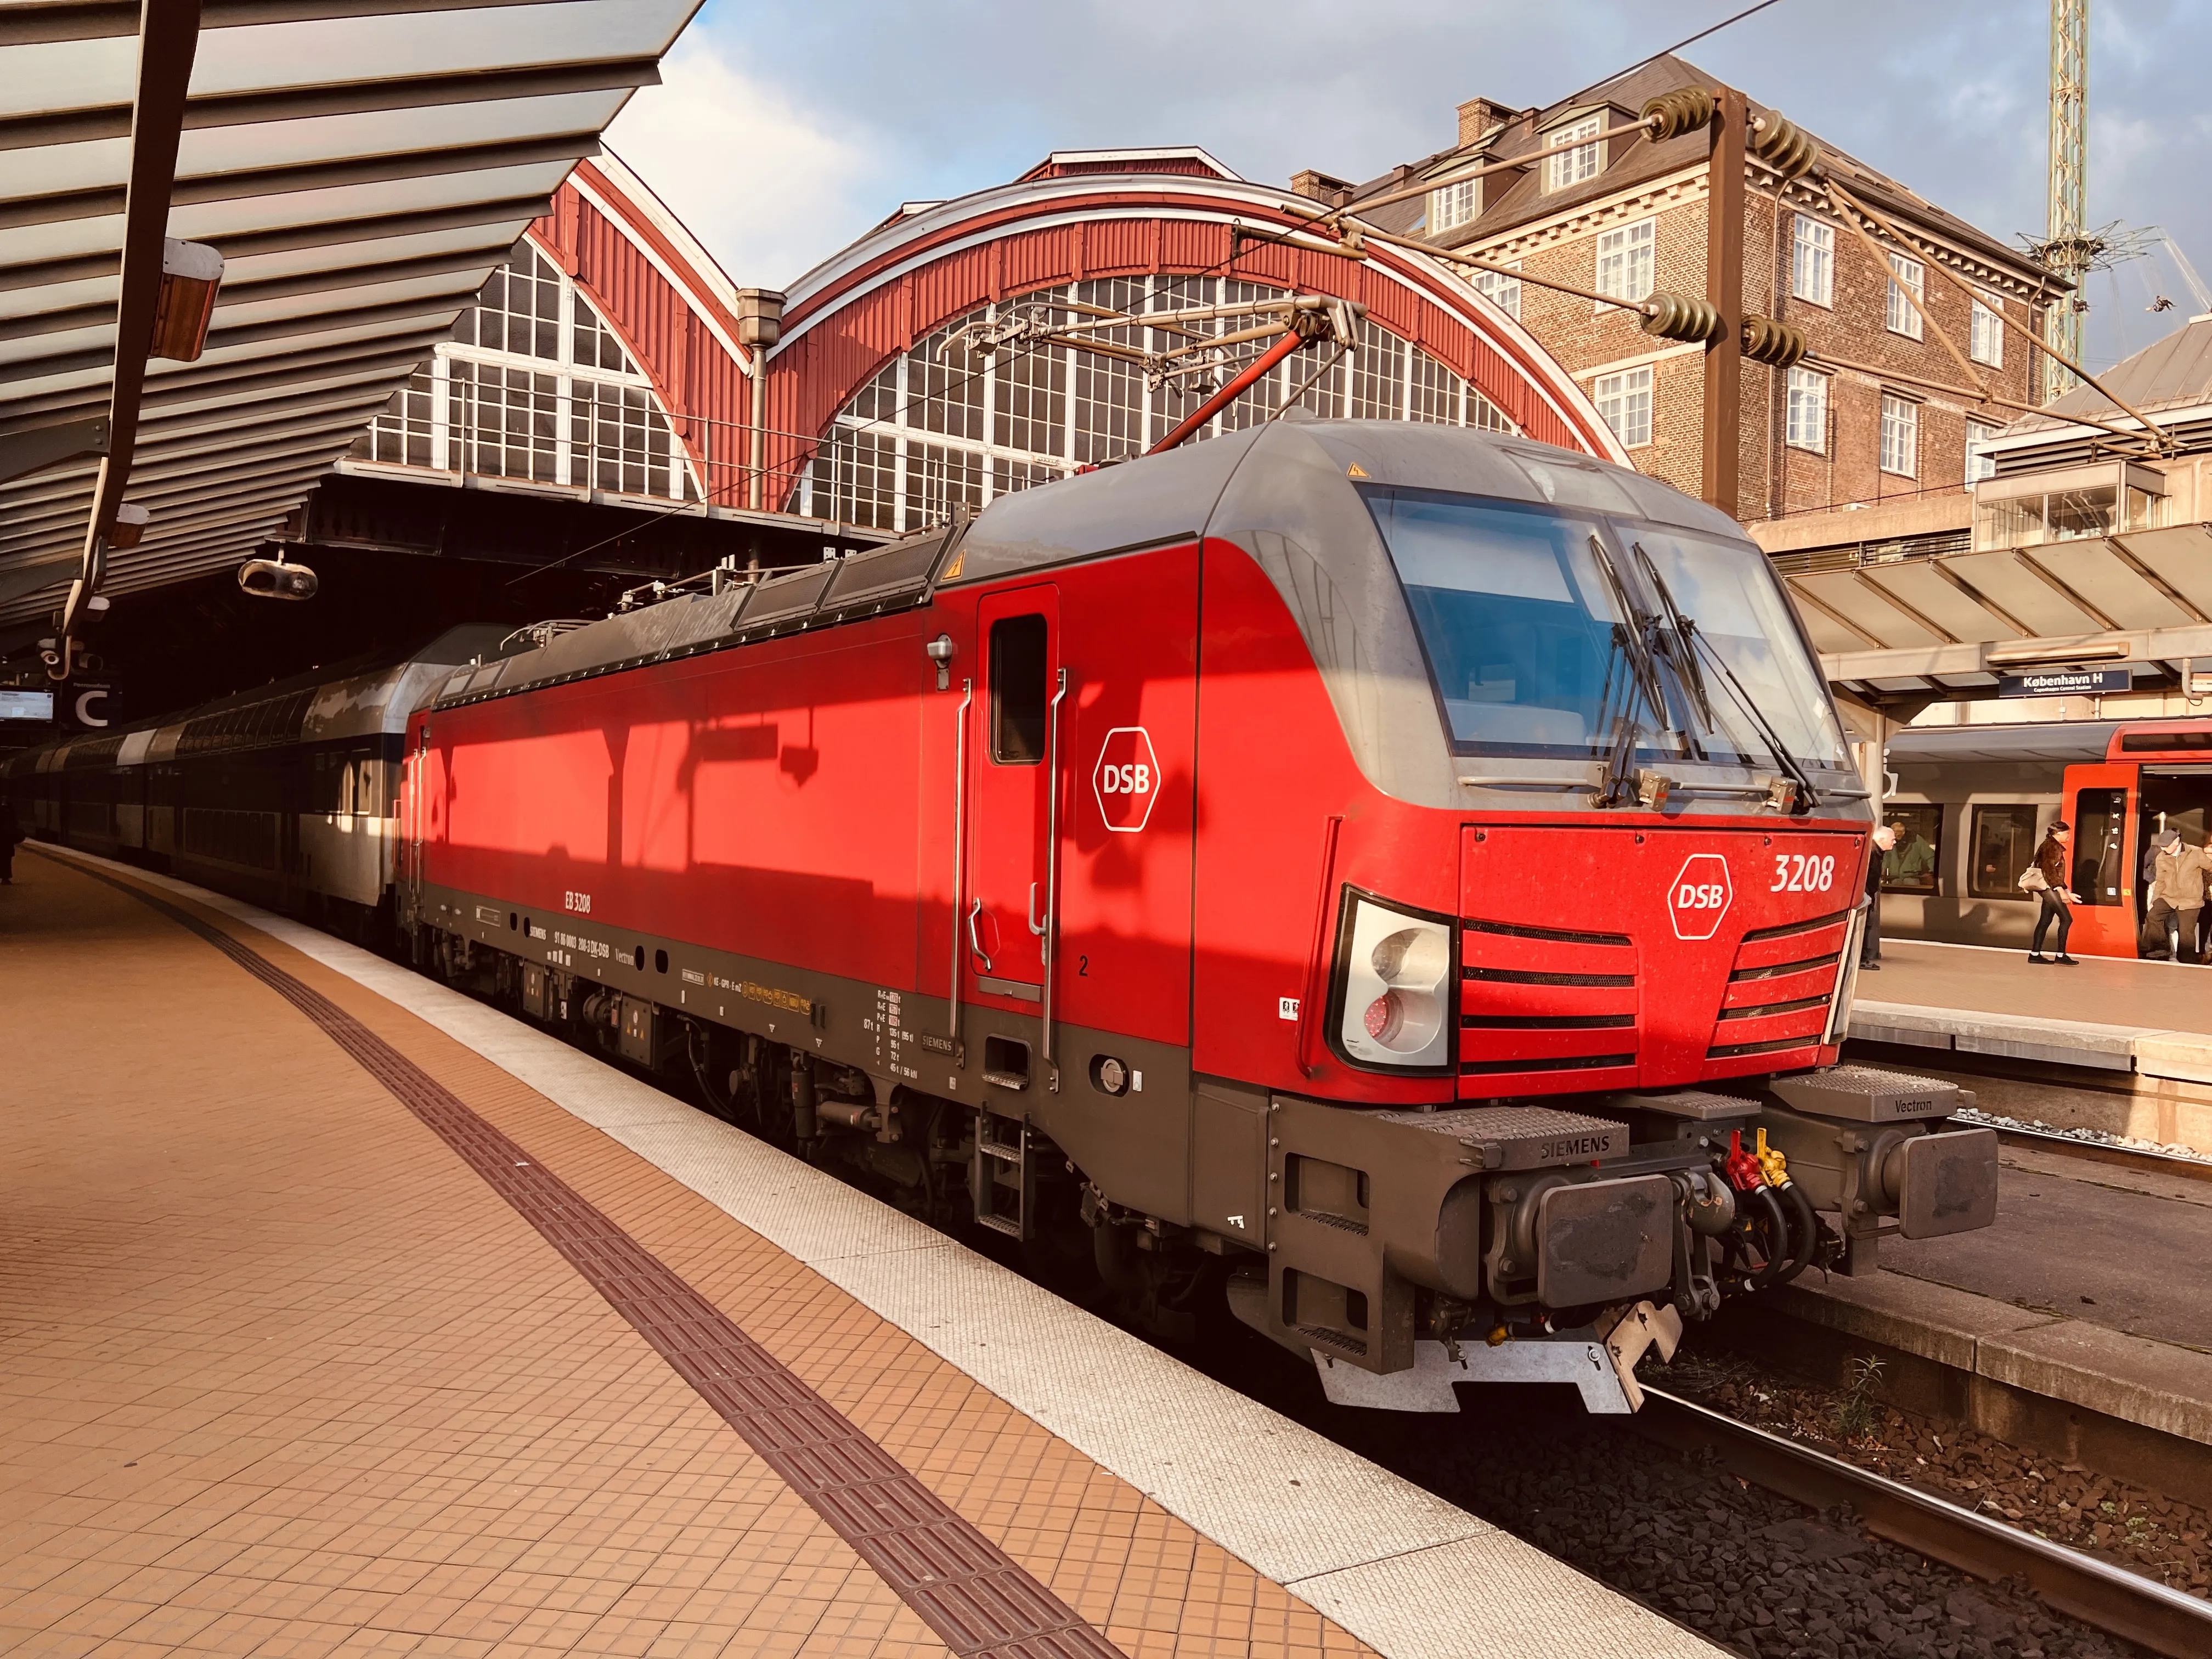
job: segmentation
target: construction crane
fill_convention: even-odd
[[[2045,338],[2072,361],[2081,362],[2087,305],[2083,289],[2087,273],[2105,250],[2104,239],[2089,232],[2087,224],[2087,110],[2088,0],[2051,0],[2048,198],[2045,236],[2039,250],[2043,264],[2073,286],[2070,295],[2058,298],[2045,309]],[[2044,402],[2057,398],[2075,384],[2074,376],[2054,358],[2044,358]]]

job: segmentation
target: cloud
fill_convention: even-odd
[[[638,92],[609,130],[608,144],[658,193],[741,285],[782,285],[884,216],[886,184],[872,168],[870,147],[851,131],[810,107],[783,86],[744,74],[732,64],[714,37],[693,31],[662,64],[663,84]]]
[[[1617,0],[1369,0],[1353,13],[1328,0],[1188,0],[1138,9],[1100,1],[854,0],[806,7],[788,0],[709,0],[668,67],[668,86],[638,95],[613,141],[744,282],[788,282],[905,201],[951,197],[1008,180],[1054,149],[1197,143],[1249,178],[1280,181],[1305,166],[1349,178],[1369,178],[1455,142],[1455,104],[1478,94],[1524,106],[1563,98],[1736,9],[1741,0],[1705,0],[1670,11]],[[2003,240],[2044,228],[2048,9],[2041,0],[1857,0],[1849,7],[1786,0],[1688,50],[1689,58]],[[2197,0],[2136,0],[2096,10],[2091,46],[2090,219],[2160,225],[2212,270],[2212,198],[2197,183],[2212,167],[2212,131],[2173,115],[2190,108],[2194,67],[2212,54],[2212,8]],[[2094,287],[2090,350],[2107,361],[2122,349]]]

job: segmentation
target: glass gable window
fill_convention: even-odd
[[[1610,752],[1626,721],[1637,726],[1639,755],[1771,765],[1769,745],[1745,705],[1756,708],[1791,756],[1820,766],[1844,766],[1844,744],[1822,682],[1771,568],[1757,550],[1653,525],[1469,496],[1368,486],[1362,489],[1404,587],[1456,751],[1582,760]],[[1689,624],[1706,695],[1701,706],[1658,639],[1662,584]],[[1652,678],[1640,676],[1631,645],[1639,629],[1651,643]],[[1650,702],[1654,683],[1668,706],[1660,719]],[[1657,748],[1670,729],[1687,748]]]
[[[1807,215],[1795,215],[1792,243],[1792,293],[1794,296],[1826,307],[1832,305],[1834,240],[1834,228]]]
[[[487,282],[474,308],[461,314],[452,336],[356,442],[353,455],[371,461],[674,500],[698,499],[701,489],[653,384],[589,299],[536,246],[526,240]]]
[[[996,496],[1067,476],[1079,466],[1124,460],[1140,453],[1199,405],[1206,394],[1182,380],[1150,386],[1142,365],[1058,344],[973,355],[951,339],[965,324],[1034,307],[1064,323],[1077,303],[1170,322],[1176,310],[1276,297],[1282,290],[1224,278],[1159,276],[1108,279],[1056,287],[1006,300],[950,324],[886,365],[841,410],[802,479],[793,508],[811,516],[898,532],[942,522],[957,505],[976,511]],[[1324,418],[1404,419],[1512,433],[1514,424],[1474,386],[1426,351],[1364,319],[1356,351],[1332,366],[1322,353],[1295,355],[1208,423],[1200,438],[1257,425],[1291,402]],[[1103,343],[1158,351],[1188,338],[1140,321],[1097,332]],[[1224,380],[1268,348],[1265,339],[1231,346],[1217,376]],[[1249,319],[1232,317],[1178,325],[1208,336],[1242,330]]]

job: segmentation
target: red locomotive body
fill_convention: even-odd
[[[1802,1200],[1758,1199],[1726,1151],[1760,1130],[1833,1180],[1814,1193],[1846,1221],[1863,1194],[1919,1233],[1987,1223],[1994,1145],[1983,1132],[1928,1133],[1959,1102],[1934,1085],[1885,1109],[1918,1180],[1851,1164],[1853,1105],[1763,1084],[1834,1064],[1855,963],[1869,819],[1824,684],[1765,561],[1723,517],[1634,473],[1522,441],[1399,423],[1279,423],[1000,500],[974,521],[842,562],[654,605],[454,675],[409,730],[399,906],[419,952],[454,974],[489,971],[538,1018],[582,1022],[647,1065],[681,1056],[762,1121],[934,1207],[957,1170],[981,1223],[1025,1238],[1089,1227],[1100,1273],[1157,1304],[1210,1261],[1229,1264],[1239,1315],[1323,1361],[1339,1397],[1435,1403],[1437,1375],[1564,1375],[1632,1316],[1648,1340],[1838,1243]],[[1452,1338],[1469,1330],[1556,1366],[1486,1371]],[[1939,1224],[1924,1196],[1940,1160],[1956,1198]],[[1610,1341],[1623,1390],[1642,1342]]]

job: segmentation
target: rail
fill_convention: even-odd
[[[2048,1151],[2112,1166],[2212,1183],[2212,1158],[2186,1156],[2097,1140],[2087,1140],[2057,1130],[2033,1129],[1994,1123],[1982,1126],[1994,1128],[2002,1144]]]
[[[2017,1576],[2054,1609],[2171,1659],[2197,1659],[2212,1650],[2212,1602],[2180,1591],[1646,1385],[1644,1407],[1632,1421],[1641,1433],[1681,1450],[1713,1453],[1737,1477],[1817,1509],[1845,1503],[1855,1510],[1869,1532],[1988,1581]]]

